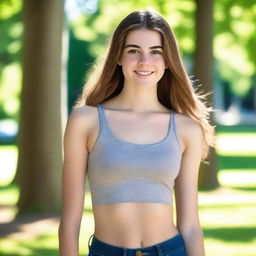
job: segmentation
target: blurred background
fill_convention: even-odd
[[[215,110],[211,116],[212,122],[216,125],[217,137],[216,149],[211,150],[208,160],[210,164],[202,164],[200,168],[199,193],[199,205],[200,217],[205,236],[206,255],[249,256],[256,255],[256,108],[256,2],[249,0],[124,0],[47,0],[43,1],[29,0],[0,0],[0,254],[5,256],[26,255],[39,255],[43,256],[58,255],[58,243],[57,232],[60,210],[60,186],[63,156],[62,141],[67,118],[87,78],[88,73],[96,58],[103,56],[114,28],[130,12],[139,9],[152,8],[161,13],[167,20],[174,31],[187,72],[195,82],[193,85],[204,92],[212,92],[208,99]],[[80,237],[80,255],[86,255],[88,238],[93,232],[93,221],[89,191],[87,187]]]

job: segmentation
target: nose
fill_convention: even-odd
[[[139,60],[139,64],[145,64],[143,65],[147,64],[150,64],[150,56],[149,55],[145,53],[141,53]]]

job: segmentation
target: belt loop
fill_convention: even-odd
[[[163,256],[162,250],[161,249],[159,245],[155,245],[157,249],[158,254],[159,256]]]
[[[123,254],[123,256],[127,256],[127,249],[126,248],[122,248],[124,249]]]
[[[92,234],[89,239],[88,242],[88,247],[89,249],[91,245],[90,244],[91,238],[92,238],[94,234]]]

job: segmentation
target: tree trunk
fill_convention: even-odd
[[[53,213],[60,209],[60,185],[63,155],[62,150],[63,126],[66,113],[64,85],[61,76],[62,63],[61,59],[62,39],[64,12],[64,0],[24,0],[24,7],[23,11],[24,19],[24,37],[23,60],[23,87],[21,96],[20,127],[18,139],[19,156],[18,161],[16,181],[20,189],[20,195],[18,203],[18,214],[22,214],[30,212]]]
[[[205,92],[213,91],[213,51],[212,47],[213,35],[213,0],[195,0],[196,4],[196,43],[194,67],[194,73],[196,77],[201,82]],[[199,187],[205,189],[210,189],[218,187],[217,172],[218,169],[217,164],[217,158],[215,150],[211,149],[208,156],[207,160],[209,163],[209,165],[201,164],[199,175]],[[211,94],[208,98],[208,102],[213,103],[213,95]],[[211,121],[213,124],[213,118],[211,115]]]

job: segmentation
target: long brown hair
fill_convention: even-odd
[[[130,13],[127,17],[123,19],[114,32],[109,47],[106,58],[101,60],[101,68],[96,64],[92,70],[89,78],[83,89],[84,90],[73,108],[77,108],[86,105],[95,106],[119,94],[123,88],[124,76],[121,68],[118,64],[124,47],[126,37],[129,32],[137,29],[144,28],[159,32],[162,38],[163,50],[163,54],[167,68],[163,76],[158,83],[157,90],[158,99],[164,106],[177,112],[188,116],[200,123],[204,133],[204,143],[202,159],[206,158],[209,150],[209,146],[214,146],[214,127],[209,122],[209,113],[211,108],[206,106],[204,102],[207,95],[196,93],[182,63],[175,37],[168,23],[156,11],[140,10]]]

